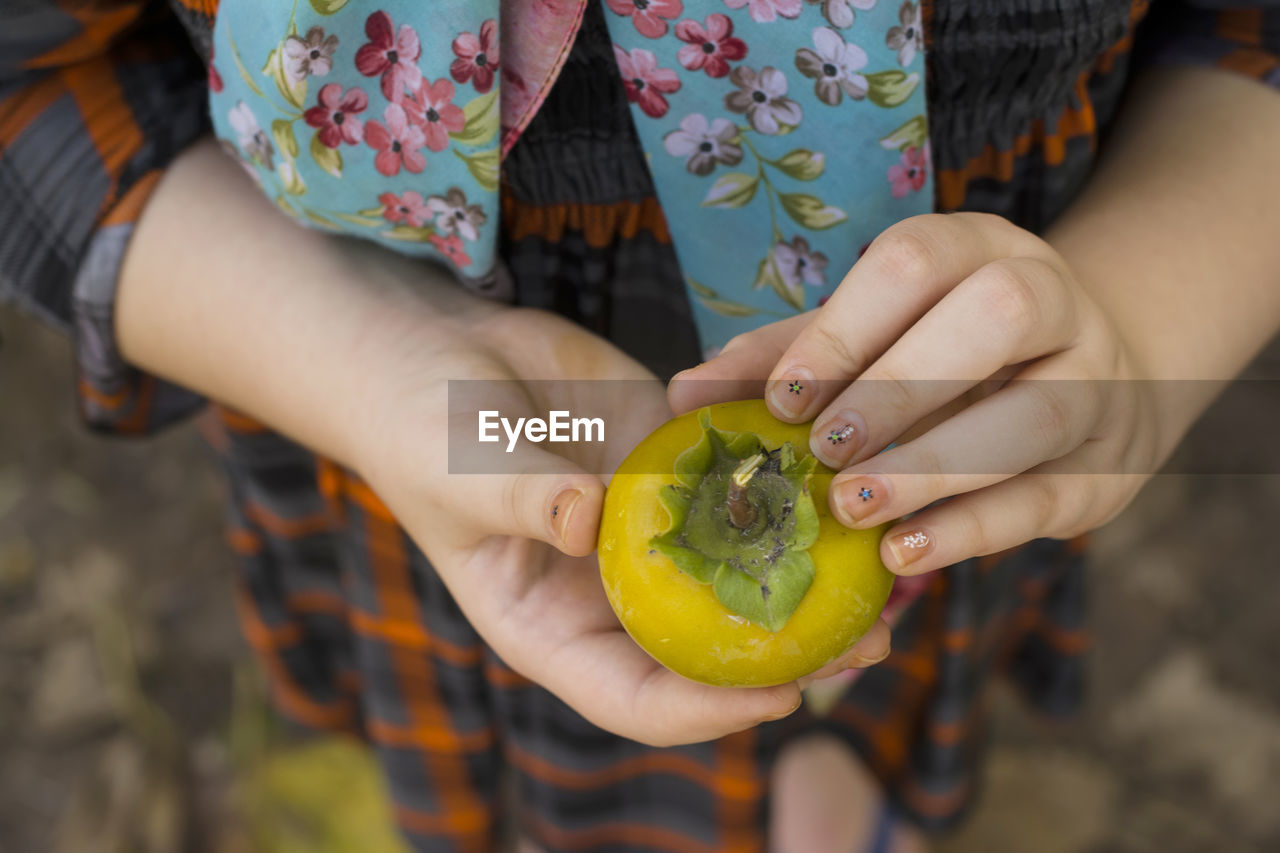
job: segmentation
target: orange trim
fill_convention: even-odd
[[[589,850],[604,846],[622,846],[630,849],[637,848],[659,850],[669,853],[720,853],[720,848],[709,846],[674,831],[657,826],[613,821],[575,830],[560,827],[540,815],[530,812],[527,818],[536,840],[544,841],[548,846],[569,850]]]
[[[76,35],[46,52],[23,63],[23,67],[33,69],[57,67],[85,61],[103,54],[123,31],[129,28],[139,18],[144,3],[130,3],[116,8],[103,10],[97,4],[84,8],[83,4],[69,13],[81,20],[82,28]]]
[[[241,528],[232,528],[227,531],[226,536],[227,541],[232,550],[243,556],[253,556],[261,553],[263,546],[263,540],[257,533]]]
[[[252,521],[272,535],[287,539],[296,539],[306,536],[326,532],[333,529],[333,522],[327,513],[321,512],[295,519],[290,519],[283,517],[259,502],[251,498],[244,501],[242,508],[246,516]]]
[[[537,206],[518,203],[508,195],[503,195],[501,213],[504,230],[513,241],[536,237],[552,243],[561,241],[566,230],[581,232],[588,244],[594,248],[604,248],[620,239],[631,239],[642,230],[651,233],[659,243],[669,244],[671,240],[665,217],[656,198],[650,197],[638,202],[625,201],[611,204],[568,204]]]
[[[77,103],[88,135],[94,144],[106,172],[112,179],[111,188],[103,200],[102,210],[110,210],[116,203],[115,195],[118,177],[128,162],[135,157],[145,144],[142,132],[138,126],[113,68],[106,59],[97,59],[66,67],[61,74],[69,93]]]
[[[181,5],[186,8],[215,18],[219,8],[220,0],[177,0]]]
[[[296,686],[288,670],[275,652],[282,642],[296,642],[300,635],[297,624],[291,624],[270,630],[263,622],[243,586],[237,588],[236,603],[241,625],[247,639],[256,650],[267,671],[272,700],[283,713],[312,728],[334,731],[353,731],[354,704],[344,699],[331,704],[318,703]]]
[[[723,737],[715,744],[716,775],[721,782],[716,786],[718,825],[722,830],[718,848],[727,853],[762,853],[764,847],[763,840],[757,831],[755,816],[759,808],[764,787],[755,753],[758,732],[753,728]],[[726,783],[731,784],[734,791],[741,790],[738,796],[731,795],[726,789]]]
[[[377,638],[391,644],[419,653],[433,654],[450,663],[459,666],[477,666],[482,660],[483,650],[480,646],[464,647],[446,641],[428,632],[426,628],[416,621],[376,616],[351,606],[349,612],[349,622],[353,630],[363,635]]]
[[[368,735],[372,741],[385,746],[441,751],[455,754],[459,753],[474,752],[488,748],[496,742],[496,734],[491,727],[476,732],[462,733],[447,726],[420,725],[411,727],[401,726],[372,718],[366,724]]]
[[[1257,79],[1261,79],[1267,76],[1280,65],[1280,60],[1274,55],[1264,50],[1250,47],[1243,47],[1232,50],[1218,59],[1215,63],[1216,67]]]
[[[135,223],[163,174],[163,170],[151,170],[138,179],[106,214],[98,227],[107,227]]]
[[[431,656],[400,644],[391,644],[388,650],[408,725],[404,731],[411,732],[416,744],[422,739],[420,754],[426,776],[438,799],[441,814],[439,828],[449,834],[458,848],[479,853],[490,849],[492,841],[490,830],[493,820],[489,805],[475,789],[466,758],[457,754],[459,745],[477,735],[461,735],[452,729],[450,715],[437,687],[435,665]],[[369,566],[381,614],[405,624],[423,626],[423,615],[418,605],[404,534],[393,520],[366,514],[364,530]],[[422,814],[396,813],[405,828],[412,830]],[[443,738],[447,751],[433,747],[429,738]],[[381,729],[381,735],[394,735],[395,729]],[[436,639],[420,629],[433,643]]]
[[[1263,33],[1265,29],[1265,10],[1260,7],[1240,7],[1221,10],[1216,16],[1215,31],[1217,36],[1244,46],[1261,47]]]
[[[9,97],[0,102],[0,148],[10,145],[39,117],[47,111],[58,98],[66,94],[66,88],[58,75],[49,75],[19,90]]]
[[[666,774],[683,777],[715,792],[722,798],[738,801],[753,801],[760,795],[760,783],[750,774],[737,776],[715,771],[687,756],[673,751],[649,751],[593,769],[573,769],[560,766],[527,750],[512,740],[504,742],[504,755],[511,765],[540,781],[569,790],[585,790],[617,784],[641,776],[653,774]]]
[[[481,835],[487,839],[493,819],[493,814],[487,806],[474,806],[462,811],[450,810],[443,814],[431,814],[396,804],[394,811],[395,819],[401,828],[410,832],[425,834],[437,834],[444,832],[455,836],[464,835]],[[478,853],[492,853],[486,843],[471,840],[461,849]]]
[[[286,598],[286,603],[289,608],[303,613],[326,613],[339,616],[346,616],[348,608],[347,602],[335,594],[321,590],[312,590],[291,593]]]
[[[234,432],[244,434],[259,434],[268,432],[268,427],[262,423],[248,416],[220,404],[214,404],[213,409],[221,423],[228,429]]]

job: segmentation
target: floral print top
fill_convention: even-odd
[[[616,63],[685,277],[704,351],[713,351],[735,334],[821,304],[873,236],[895,221],[932,208],[919,10],[911,0],[604,0]],[[463,282],[491,295],[505,292],[496,254],[500,161],[533,113],[559,68],[557,59],[525,48],[514,68],[507,47],[522,35],[555,33],[546,43],[571,44],[585,1],[540,4],[532,16],[521,3],[447,2],[430,6],[383,0],[310,0],[308,4],[223,0],[215,29],[211,78],[212,117],[224,146],[286,213],[313,227],[352,234],[451,265]]]

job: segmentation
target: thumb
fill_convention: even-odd
[[[563,457],[523,444],[517,447],[503,463],[501,473],[450,475],[455,481],[450,491],[464,518],[468,516],[482,535],[508,535],[540,540],[571,556],[586,556],[595,549],[604,494],[603,482]]]

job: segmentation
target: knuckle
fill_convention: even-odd
[[[1000,549],[990,541],[989,530],[980,513],[970,502],[965,501],[957,503],[953,508],[957,516],[956,520],[957,526],[961,533],[960,539],[963,544],[962,551],[968,555],[981,556]]]
[[[992,319],[1001,330],[1021,338],[1039,328],[1044,318],[1044,306],[1037,277],[1028,266],[1020,263],[996,262],[991,264],[984,270],[981,290],[983,302],[984,313]]]
[[[1030,414],[1030,422],[1035,436],[1037,436],[1046,458],[1055,458],[1067,449],[1066,445],[1070,438],[1069,421],[1069,405],[1057,391],[1046,386],[1045,381],[1030,380],[1025,387]]]
[[[1033,526],[1031,533],[1036,536],[1054,533],[1055,523],[1060,514],[1061,497],[1052,478],[1048,476],[1032,476],[1027,479],[1026,484],[1030,491],[1026,499],[1030,517],[1030,522]]]
[[[904,281],[915,282],[926,281],[935,278],[940,266],[935,241],[928,236],[928,228],[922,217],[916,217],[897,224],[880,235],[868,251],[868,255],[873,255],[876,263],[884,268],[888,274]]]
[[[836,360],[838,366],[847,370],[852,373],[859,373],[865,364],[860,353],[854,351],[839,330],[824,322],[815,322],[812,327],[813,342],[817,348]]]

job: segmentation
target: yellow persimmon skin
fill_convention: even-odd
[[[670,527],[670,517],[657,496],[662,488],[675,482],[675,457],[698,442],[702,433],[695,411],[670,420],[641,442],[624,461],[610,483],[605,500],[598,547],[603,584],[612,607],[632,639],[663,665],[692,680],[719,686],[766,686],[786,683],[813,672],[840,656],[871,628],[887,601],[894,579],[879,558],[879,544],[888,524],[868,530],[847,529],[832,516],[826,500],[833,472],[819,462],[809,482],[820,523],[818,540],[808,551],[816,566],[813,583],[783,628],[775,634],[731,613],[716,598],[710,584],[699,584],[648,543]],[[771,451],[790,440],[798,457],[809,456],[808,439],[812,424],[791,425],[774,419],[762,400],[748,400],[710,406],[711,425],[724,432],[754,432]]]

